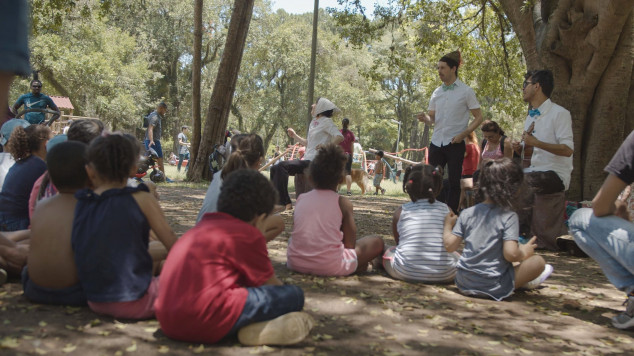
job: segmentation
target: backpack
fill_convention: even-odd
[[[501,153],[504,154],[504,144],[506,136],[504,135],[502,135],[500,141],[500,145]],[[481,152],[483,152],[485,148],[487,141],[488,140],[484,139],[483,140],[481,144]]]
[[[155,111],[151,112],[147,115],[143,117],[143,122],[142,124],[143,128],[148,128],[149,124],[149,120],[152,115],[154,112]]]

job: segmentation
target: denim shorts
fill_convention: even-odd
[[[15,231],[29,229],[30,221],[28,217],[18,217],[10,214],[4,213],[0,213],[0,231]]]
[[[152,147],[156,152],[158,157],[161,158],[163,158],[163,153],[161,144],[160,140],[156,139],[154,140],[154,144]],[[149,149],[149,145],[150,141],[148,140],[144,140],[144,144],[147,151]]]
[[[259,287],[246,288],[248,292],[246,303],[240,316],[230,331],[226,336],[234,336],[243,327],[256,322],[271,320],[288,313],[302,310],[304,305],[304,294],[301,288],[293,285],[285,285],[281,286],[271,285],[267,285]]]

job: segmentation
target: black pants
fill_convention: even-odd
[[[307,160],[290,160],[280,162],[270,168],[270,178],[279,194],[280,205],[284,205],[291,204],[291,200],[288,191],[288,180],[289,176],[294,176],[297,174],[302,174],[311,162]]]
[[[461,190],[460,186],[460,182],[464,157],[466,150],[466,145],[464,141],[457,144],[450,144],[440,147],[430,144],[428,157],[430,165],[444,167],[446,164],[448,175],[448,185],[442,189],[447,193],[443,197],[439,196],[437,200],[444,202],[456,213],[458,208]]]

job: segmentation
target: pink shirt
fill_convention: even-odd
[[[331,190],[321,190],[316,189],[303,194],[298,198],[294,213],[294,225],[287,251],[287,264],[290,269],[303,273],[334,276],[352,274],[356,269],[356,254],[353,249],[345,249],[343,245],[343,234],[341,227],[343,215],[339,205],[339,194]]]

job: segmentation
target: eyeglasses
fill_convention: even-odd
[[[537,83],[526,81],[524,81],[523,84],[523,88],[525,88],[529,85],[535,84]]]

